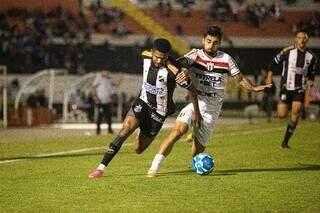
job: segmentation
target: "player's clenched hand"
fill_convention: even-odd
[[[175,79],[178,84],[182,85],[187,83],[189,76],[189,70],[185,68],[181,68],[181,72],[180,72],[176,75],[176,79]]]
[[[259,92],[262,91],[267,88],[271,88],[272,86],[272,84],[267,84],[265,85],[258,85],[253,87],[253,89],[255,92]]]
[[[192,123],[194,127],[199,128],[200,128],[202,123],[203,119],[200,113],[193,113],[192,118]]]

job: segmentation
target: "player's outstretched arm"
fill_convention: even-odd
[[[264,90],[265,88],[269,88],[273,85],[272,84],[260,85],[255,85],[241,73],[240,73],[236,75],[235,76],[235,77],[238,81],[241,86],[250,91],[260,92]]]
[[[270,69],[267,73],[267,75],[265,83],[268,84],[272,84],[273,80],[273,73]]]

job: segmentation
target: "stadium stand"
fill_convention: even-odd
[[[270,0],[232,0],[228,1],[212,0],[115,0],[110,1],[94,0],[34,0],[24,1],[2,0],[0,6],[0,64],[7,66],[10,74],[15,73],[10,79],[17,78],[22,82],[27,75],[49,68],[64,69],[67,77],[59,78],[61,89],[80,76],[96,70],[107,69],[114,73],[121,72],[126,73],[127,77],[126,85],[131,88],[132,95],[138,90],[136,86],[141,64],[140,54],[142,50],[149,48],[154,37],[163,36],[170,39],[175,49],[172,55],[179,56],[190,48],[201,46],[200,37],[204,28],[212,24],[219,25],[225,33],[223,49],[235,57],[242,71],[253,79],[260,74],[261,69],[265,69],[274,55],[279,49],[292,43],[292,36],[297,29],[304,29],[313,37],[308,45],[320,56],[320,34],[320,3],[312,0],[291,0],[274,2]],[[235,85],[230,83],[227,100],[250,100],[250,94],[243,93],[239,95]],[[54,103],[62,103],[58,95]],[[181,94],[180,101],[185,99]],[[56,91],[59,95],[64,92]]]

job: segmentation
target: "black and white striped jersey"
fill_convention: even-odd
[[[142,53],[143,65],[143,82],[141,90],[139,96],[139,98],[152,108],[159,114],[163,116],[166,116],[173,113],[175,110],[175,106],[173,100],[173,93],[176,86],[175,75],[167,66],[163,66],[159,68],[155,67],[152,62],[152,55],[150,51],[145,51]],[[189,84],[182,87],[188,88],[191,83],[189,80]]]
[[[299,50],[294,45],[289,47],[285,48],[279,53],[275,57],[270,63],[269,68],[272,72],[277,71],[278,65],[282,65],[281,82],[281,88],[285,88],[292,91],[297,90],[306,89],[306,84],[307,80],[314,80],[315,72],[316,74],[317,59],[316,55],[309,50],[303,52]]]

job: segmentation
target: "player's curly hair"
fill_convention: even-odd
[[[217,37],[220,41],[222,37],[222,32],[220,27],[216,26],[210,26],[208,27],[207,27],[203,35],[205,38],[208,35],[215,37]]]
[[[162,38],[160,38],[156,39],[153,43],[153,49],[155,49],[163,53],[168,53],[170,51],[171,47],[171,46],[170,42],[166,39]]]

